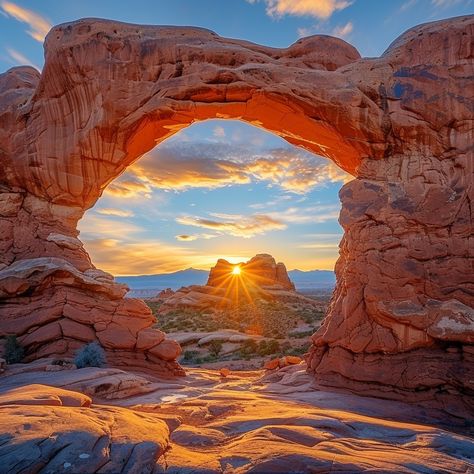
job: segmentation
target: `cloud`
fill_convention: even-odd
[[[135,216],[133,212],[128,210],[124,210],[112,208],[104,208],[100,209],[97,209],[96,212],[102,215],[107,215],[119,217],[130,217]]]
[[[2,1],[0,5],[3,11],[10,16],[21,22],[28,24],[30,28],[27,32],[34,39],[42,43],[44,40],[46,35],[52,27],[51,22],[39,14],[31,10],[26,9],[14,3],[6,1]]]
[[[95,265],[115,275],[128,275],[147,274],[171,272],[191,266],[197,260],[194,250],[166,244],[154,239],[124,240],[117,238],[98,238],[94,239],[82,239]]]
[[[107,186],[104,192],[118,198],[123,198],[142,197],[149,198],[151,197],[152,187],[145,180],[141,179],[132,172],[128,172]]]
[[[198,236],[196,235],[192,235],[183,234],[175,236],[177,237],[175,238],[180,241],[193,241],[198,239]]]
[[[401,12],[407,11],[408,10],[414,6],[418,1],[419,0],[408,0],[402,4],[399,10]]]
[[[433,5],[437,8],[449,8],[461,2],[463,0],[431,0],[432,5]]]
[[[248,216],[219,214],[211,214],[215,219],[193,216],[183,216],[176,218],[176,222],[185,225],[209,229],[237,237],[249,238],[273,230],[281,230],[287,227],[283,222],[273,217],[261,214],[256,214]]]
[[[340,25],[335,27],[332,31],[332,35],[343,39],[347,38],[353,30],[353,23],[350,21],[344,25]]]
[[[345,25],[338,25],[331,29],[327,23],[323,22],[319,22],[311,26],[307,27],[301,27],[297,29],[298,37],[305,37],[310,36],[316,34],[326,34],[344,39],[347,39],[353,31],[354,27],[352,21],[348,21]]]
[[[11,48],[6,48],[6,51],[8,55],[8,59],[14,64],[18,65],[22,65],[31,66],[35,68],[39,71],[41,71],[41,68],[33,63],[30,59],[20,52],[15,49]]]
[[[117,220],[112,217],[101,217],[89,212],[82,218],[79,224],[81,239],[104,238],[115,238],[126,235],[128,236],[137,235],[143,232],[143,228],[133,223],[121,220]]]
[[[221,126],[220,125],[215,127],[214,126],[213,133],[214,137],[221,138],[225,137],[226,135],[225,129]]]
[[[322,223],[333,220],[337,220],[340,212],[340,208],[339,204],[334,204],[330,205],[322,205],[303,207],[291,207],[287,209],[276,212],[268,212],[266,215],[272,218],[277,218],[288,224],[313,224]]]
[[[114,195],[126,197],[150,193],[154,188],[167,190],[182,191],[193,188],[212,188],[263,181],[293,193],[303,194],[320,185],[330,182],[345,182],[353,178],[330,161],[297,148],[285,148],[271,149],[256,153],[253,147],[234,146],[224,143],[197,143],[176,145],[172,147],[161,146],[146,155],[128,170],[120,179],[109,185],[106,191]]]
[[[199,239],[203,239],[207,240],[215,238],[219,236],[218,234],[201,233],[199,234],[184,234],[178,235],[177,234],[176,239],[180,241],[194,241]]]
[[[286,15],[301,16],[308,16],[320,19],[327,19],[336,11],[345,9],[353,3],[347,0],[262,0],[266,5],[266,9],[267,15],[277,18],[280,18]],[[250,4],[255,4],[258,0],[248,0]]]

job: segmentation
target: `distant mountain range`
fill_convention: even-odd
[[[162,289],[170,288],[176,290],[182,286],[199,285],[203,285],[207,283],[209,271],[191,268],[167,274],[161,274],[115,277],[118,282],[127,284],[131,290],[128,296],[139,297],[146,297],[153,296]],[[297,290],[328,289],[332,289],[335,285],[335,275],[333,271],[321,270],[302,271],[296,269],[287,272],[294,284]]]

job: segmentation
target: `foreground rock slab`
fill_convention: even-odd
[[[218,371],[190,368],[188,378],[171,381],[145,375],[152,390],[124,398],[119,393],[105,400],[95,395],[91,407],[69,406],[52,406],[44,395],[49,393],[51,400],[59,391],[56,387],[25,385],[20,373],[1,377],[0,400],[11,401],[0,407],[0,464],[13,474],[28,472],[59,473],[228,473],[295,473],[334,472],[349,473],[368,472],[399,473],[467,473],[474,470],[474,440],[468,433],[468,428],[450,420],[440,411],[427,411],[419,406],[321,390],[314,386],[314,379],[300,366],[293,366],[265,375],[264,371],[230,372],[224,379]],[[37,400],[38,389],[46,400],[44,405],[31,405],[27,399],[29,394]],[[97,369],[94,374],[98,384],[105,383],[111,375]],[[33,383],[42,380],[42,370],[25,372]],[[59,392],[74,400],[84,395],[61,388]],[[143,378],[140,374],[129,372],[128,377]],[[54,383],[60,383],[60,373],[55,373]],[[21,400],[17,397],[20,390],[25,394]],[[85,368],[73,372],[86,373]]]

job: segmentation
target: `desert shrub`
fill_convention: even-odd
[[[305,346],[300,346],[302,347],[295,347],[291,349],[286,352],[286,355],[299,356],[301,357],[302,356],[307,352],[309,348]]]
[[[310,329],[310,330],[299,332],[292,332],[287,335],[291,338],[297,338],[299,339],[304,338],[308,338],[312,336],[316,330],[317,329]]]
[[[102,367],[106,362],[106,357],[104,349],[96,342],[92,342],[82,347],[76,354],[74,360],[75,365],[79,368],[92,367]]]
[[[222,342],[218,340],[213,340],[209,345],[209,354],[214,357],[218,357],[222,349]]]
[[[248,339],[241,344],[240,351],[239,351],[242,358],[247,359],[256,354],[258,350],[258,346],[257,342],[253,339]]]
[[[24,348],[19,344],[15,335],[6,336],[5,347],[5,359],[8,364],[12,364],[21,362],[24,356]]]
[[[191,363],[196,361],[198,356],[199,352],[194,350],[185,350],[183,354],[182,361],[186,363]]]
[[[269,355],[277,353],[280,351],[280,344],[277,340],[273,339],[267,342],[267,354],[265,355]]]

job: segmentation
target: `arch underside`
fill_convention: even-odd
[[[442,404],[457,415],[472,409],[474,346],[474,283],[472,231],[473,132],[470,87],[473,77],[472,52],[473,16],[419,26],[403,34],[380,58],[362,59],[354,48],[340,39],[322,36],[304,38],[288,48],[276,49],[224,38],[204,29],[133,25],[89,19],[54,27],[45,40],[46,63],[41,76],[30,67],[13,68],[0,77],[0,335],[16,333],[31,359],[53,354],[69,354],[88,340],[97,339],[107,348],[111,362],[177,375],[183,372],[175,361],[180,348],[152,326],[155,320],[141,300],[124,299],[125,288],[94,267],[78,237],[77,223],[87,209],[94,205],[107,184],[156,144],[193,122],[210,118],[230,118],[243,120],[278,134],[290,142],[327,157],[357,178],[342,188],[340,221],[345,231],[336,268],[337,286],[323,327],[313,337],[307,365],[320,384],[353,389],[362,393]]]

